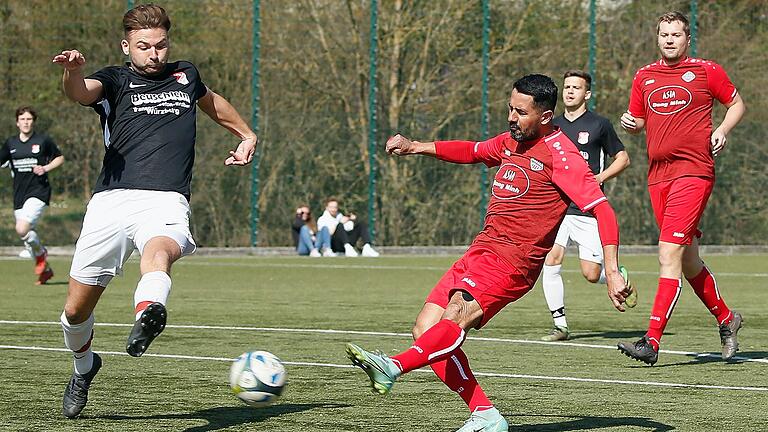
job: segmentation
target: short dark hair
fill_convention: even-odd
[[[328,203],[333,202],[337,202],[338,204],[339,200],[337,198],[333,197],[328,197],[325,201],[325,203],[326,207]]]
[[[686,16],[682,12],[676,11],[671,11],[662,15],[658,18],[656,30],[656,34],[658,35],[660,28],[660,23],[665,22],[670,23],[675,21],[679,21],[683,23],[684,29],[686,36],[690,36],[690,25],[688,20]]]
[[[586,90],[591,91],[592,78],[590,74],[582,70],[575,69],[571,69],[564,73],[564,79],[570,77],[576,77],[584,79],[586,83]]]
[[[558,95],[558,88],[552,79],[547,76],[539,74],[529,74],[519,79],[513,84],[513,88],[519,92],[533,97],[534,102],[534,106],[542,112],[549,110],[554,111],[557,103]]]
[[[125,13],[122,21],[124,32],[126,35],[132,31],[143,29],[149,29],[162,28],[169,32],[171,25],[170,18],[163,7],[152,4],[143,4],[137,6]]]
[[[15,116],[16,120],[18,120],[18,117],[26,113],[32,114],[33,120],[37,120],[37,115],[35,110],[30,106],[22,106],[16,109]]]

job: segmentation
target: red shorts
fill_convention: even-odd
[[[472,295],[482,308],[483,314],[481,322],[477,327],[479,329],[508,304],[517,300],[530,291],[532,287],[514,266],[510,265],[488,248],[483,246],[471,246],[467,252],[446,272],[428,296],[425,302],[435,304],[441,307],[446,308],[453,293],[458,290],[465,291]]]
[[[682,177],[648,186],[650,197],[655,216],[660,232],[659,240],[680,245],[691,245],[694,236],[700,238],[703,233],[697,228],[714,185],[714,180],[700,177]]]

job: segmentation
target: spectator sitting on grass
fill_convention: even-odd
[[[296,209],[296,215],[292,225],[292,233],[294,244],[299,255],[316,257],[325,256],[335,256],[330,246],[330,233],[326,227],[318,231],[308,206],[302,206]]]
[[[331,236],[331,247],[334,252],[343,252],[345,256],[352,257],[359,256],[354,246],[360,238],[363,244],[362,252],[362,256],[367,257],[378,257],[379,253],[371,246],[370,234],[366,223],[358,220],[355,214],[351,212],[347,217],[339,211],[339,203],[337,199],[333,198],[326,199],[326,207],[324,212],[318,219],[317,224],[320,229],[327,228]]]

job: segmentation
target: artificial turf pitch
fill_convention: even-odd
[[[468,416],[465,405],[428,370],[411,373],[400,379],[389,396],[372,395],[364,372],[349,367],[343,345],[350,340],[366,348],[393,354],[410,346],[409,330],[426,294],[456,257],[304,258],[216,258],[199,256],[182,259],[173,269],[174,284],[169,304],[169,326],[142,358],[129,358],[123,350],[133,317],[133,289],[138,278],[138,262],[130,260],[123,278],[115,278],[97,306],[94,348],[105,362],[90,391],[89,403],[79,419],[67,420],[61,415],[61,397],[72,368],[58,321],[66,294],[67,258],[52,258],[57,275],[49,286],[33,286],[32,262],[13,259],[0,260],[0,430],[81,431],[454,431]],[[722,362],[716,323],[686,284],[661,345],[659,362],[650,368],[623,356],[615,348],[617,341],[639,339],[646,327],[656,283],[657,261],[655,256],[622,256],[641,295],[638,307],[623,314],[614,311],[602,285],[590,285],[579,275],[575,258],[567,256],[564,275],[569,326],[575,338],[565,344],[537,342],[552,326],[540,285],[521,300],[508,306],[480,332],[471,331],[464,348],[482,386],[509,422],[511,431],[768,431],[768,269],[765,255],[707,256],[727,304],[745,316],[736,361]],[[229,360],[248,350],[268,350],[286,362],[289,384],[278,404],[265,408],[250,408],[233,397],[227,383]]]

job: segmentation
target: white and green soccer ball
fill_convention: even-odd
[[[232,363],[230,371],[230,386],[235,395],[246,404],[256,407],[266,406],[274,402],[283,392],[286,382],[286,369],[277,356],[265,351],[245,352]]]

